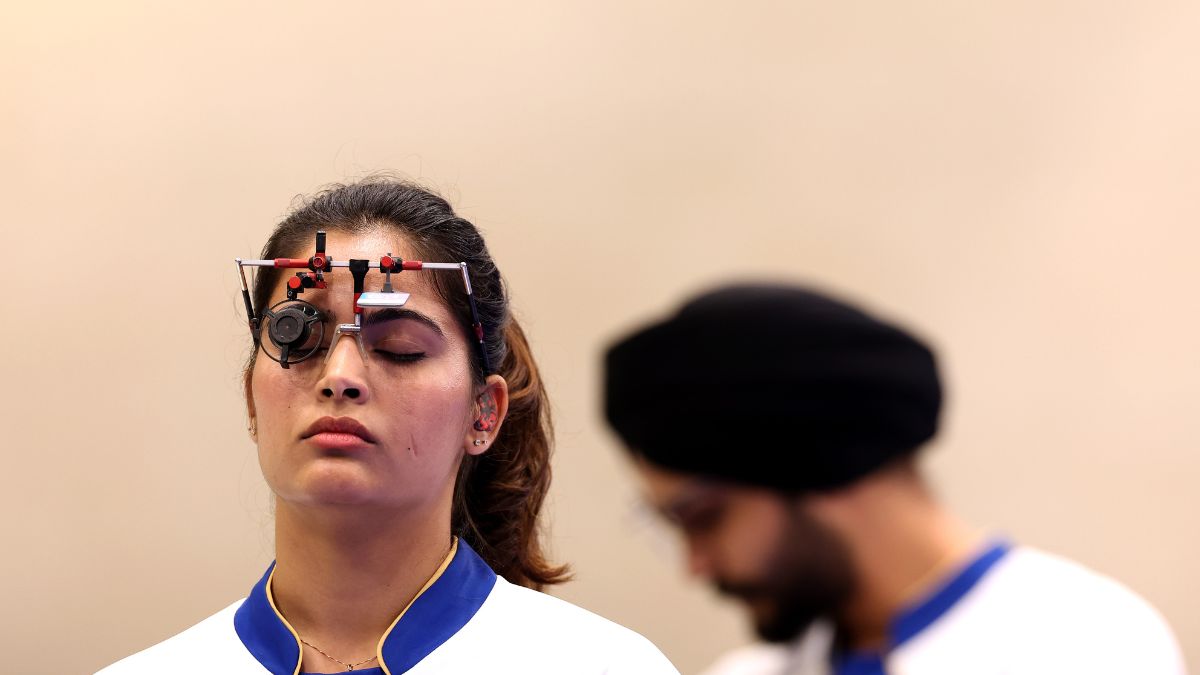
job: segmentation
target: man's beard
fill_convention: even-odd
[[[817,619],[834,615],[853,590],[854,576],[848,547],[835,532],[797,511],[793,511],[794,516],[783,534],[762,578],[751,583],[717,579],[716,586],[720,593],[742,601],[751,606],[756,631],[762,639],[771,642],[787,642],[799,636]]]

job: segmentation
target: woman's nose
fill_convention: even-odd
[[[370,392],[366,375],[367,365],[362,356],[362,351],[356,334],[341,334],[331,347],[323,366],[322,374],[317,384],[318,393],[322,399],[336,401],[352,401],[356,403],[364,403],[370,398]]]

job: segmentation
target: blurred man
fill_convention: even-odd
[[[1184,672],[1181,654],[1168,626],[1154,609],[1119,583],[1062,558],[978,534],[937,503],[915,462],[918,449],[935,435],[942,397],[933,354],[910,334],[829,297],[794,287],[737,285],[693,299],[674,315],[613,345],[606,357],[606,412],[609,421],[630,449],[650,500],[685,536],[690,570],[744,604],[765,644],[736,651],[714,664],[709,675],[852,675],[1098,674],[1177,675]]]

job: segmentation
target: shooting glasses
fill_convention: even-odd
[[[392,290],[391,274],[410,271],[456,271],[461,274],[471,313],[472,326],[485,376],[491,372],[486,349],[484,330],[480,321],[466,263],[434,262],[403,260],[388,253],[377,260],[354,259],[336,261],[325,253],[326,232],[320,229],[316,234],[315,254],[306,259],[279,258],[262,260],[236,258],[249,327],[256,346],[285,369],[311,357],[321,349],[326,331],[326,313],[298,296],[309,288],[326,289],[325,275],[343,268],[348,269],[353,279],[354,322],[337,324],[328,348],[327,359],[342,336],[352,336],[365,364],[369,362],[363,340],[363,308],[402,308],[407,302],[411,294]],[[247,284],[245,267],[300,270],[286,281],[287,298],[256,313]],[[365,292],[365,279],[371,270],[384,274],[384,284],[380,292]]]

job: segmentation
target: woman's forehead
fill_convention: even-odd
[[[344,261],[350,259],[364,259],[375,261],[388,254],[405,259],[416,258],[414,248],[406,237],[397,232],[382,228],[373,228],[364,232],[352,233],[334,229],[327,232],[326,253],[335,260]],[[306,250],[305,257],[312,253]]]

